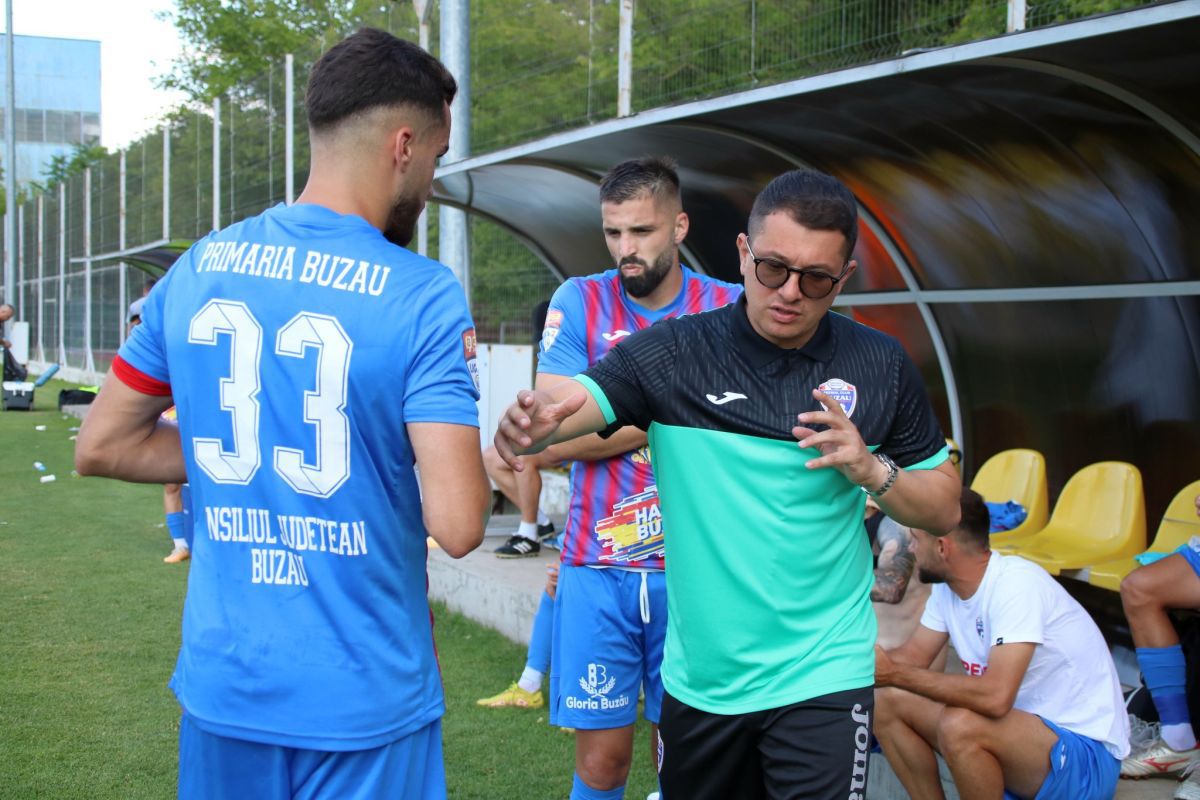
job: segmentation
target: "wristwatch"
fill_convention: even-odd
[[[878,490],[873,491],[864,486],[859,487],[872,498],[880,498],[894,485],[899,473],[899,468],[892,458],[885,454],[881,453],[874,453],[875,458],[888,469],[888,475],[885,481]]]

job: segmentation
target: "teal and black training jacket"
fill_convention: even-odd
[[[804,463],[820,455],[815,449],[801,450],[791,432],[798,413],[819,409],[811,390],[822,386],[846,408],[869,448],[888,454],[905,470],[932,469],[948,459],[948,450],[915,367],[896,339],[835,313],[826,314],[808,345],[789,351],[760,338],[747,320],[745,298],[714,311],[663,321],[630,337],[577,378],[596,398],[612,431],[629,423],[647,431],[664,520],[669,613],[662,677],[667,691],[681,702],[710,713],[741,714],[783,706],[831,693],[874,684],[875,619],[869,600],[873,564],[862,522],[865,494],[833,468],[809,470]]]

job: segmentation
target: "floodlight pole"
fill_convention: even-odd
[[[451,163],[469,158],[471,121],[469,0],[441,0],[440,53],[442,61],[456,79],[459,89],[452,105],[452,127],[446,161]],[[467,220],[465,212],[442,204],[439,210],[439,261],[448,266],[460,281],[470,303],[470,273]]]
[[[413,5],[419,21],[419,45],[425,51],[429,52],[430,28],[430,20],[432,8],[432,0],[413,0]],[[420,214],[417,225],[417,252],[424,256],[428,254],[428,209],[424,208]]]
[[[119,153],[118,233],[118,249],[124,251],[127,244],[127,203],[126,196],[127,174],[127,157],[126,150],[122,149]],[[126,310],[129,304],[127,278],[128,265],[124,262],[119,262],[118,269],[118,290],[119,298],[118,309],[119,313],[118,336],[120,344],[124,344],[126,336]],[[168,178],[164,173],[164,181]]]
[[[287,205],[292,205],[295,200],[294,173],[294,55],[288,52],[285,57],[285,198]]]
[[[163,144],[162,160],[163,168],[162,213],[162,239],[170,239],[171,156],[171,124],[168,122],[162,126]],[[122,199],[124,202],[124,184],[122,184]],[[125,244],[122,240],[121,249],[125,249]]]
[[[16,205],[15,93],[13,10],[13,0],[6,0],[6,61],[5,136],[5,165],[4,176],[6,207],[4,218],[4,285],[3,302],[12,303],[15,297],[15,244],[16,215],[12,212]]]
[[[84,327],[85,368],[88,373],[95,373],[92,330],[93,314],[93,264],[91,259],[93,246],[92,237],[92,167],[87,167],[84,171],[84,229],[83,234],[85,263],[85,294]]]
[[[58,363],[67,365],[66,335],[67,255],[67,245],[66,230],[67,226],[66,207],[66,180],[61,180],[58,185],[59,190],[58,205],[58,252],[59,256],[58,273],[58,296],[57,301],[58,323]]]
[[[213,120],[212,159],[212,227],[213,231],[220,230],[221,204],[220,200],[221,188],[221,161],[220,146],[221,124],[221,100],[219,96],[214,98],[212,102]]]
[[[24,205],[17,205],[16,210],[16,256],[14,270],[15,281],[12,285],[16,288],[7,301],[11,303],[16,299],[17,318],[27,320],[25,308],[25,241]]]
[[[1027,4],[1026,0],[1008,0],[1007,9],[1007,32],[1010,33],[1025,30],[1027,19]]]
[[[632,112],[632,76],[634,0],[620,0],[618,43],[618,104],[617,113],[619,117],[629,116]]]
[[[37,246],[37,271],[38,299],[36,312],[37,328],[37,361],[45,361],[44,324],[44,296],[45,292],[44,273],[44,193],[37,193],[37,229],[38,233]]]

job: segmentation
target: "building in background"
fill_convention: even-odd
[[[15,96],[16,180],[19,185],[44,178],[46,167],[56,155],[69,155],[76,144],[98,142],[101,134],[101,96],[100,41],[16,35],[14,49]],[[3,148],[5,129],[3,115],[6,111],[0,99],[0,163],[4,161]],[[7,71],[0,67],[0,98],[7,95]],[[5,64],[7,44],[5,37],[0,37],[0,65]]]

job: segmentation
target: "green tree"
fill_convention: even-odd
[[[408,4],[402,0],[248,0],[176,0],[175,12],[163,12],[161,16],[174,24],[185,44],[184,53],[174,63],[171,71],[161,79],[162,85],[183,90],[196,100],[207,102],[249,81],[267,69],[271,63],[285,55],[308,52],[314,45],[331,44],[370,16],[382,6]]]
[[[94,140],[78,143],[67,153],[60,153],[53,156],[42,169],[42,181],[29,181],[28,188],[31,193],[46,193],[75,175],[82,174],[86,169],[99,163],[109,155],[108,151]],[[19,199],[23,193],[18,192]]]

